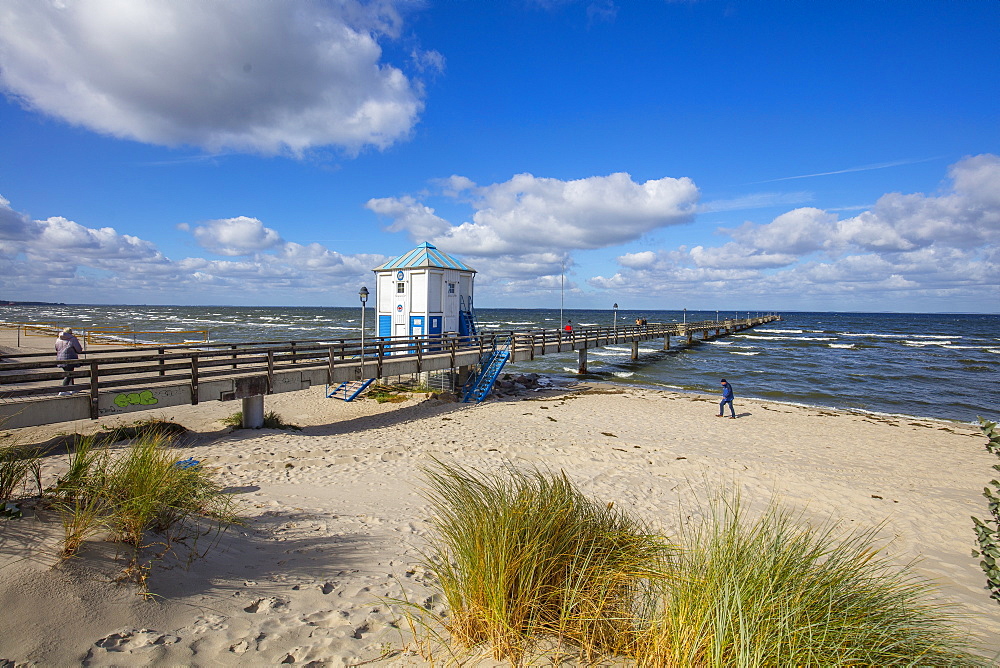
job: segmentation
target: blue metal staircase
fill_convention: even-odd
[[[474,315],[470,311],[460,311],[460,318],[462,322],[461,332],[466,333],[470,336],[477,336],[477,327]]]
[[[472,304],[471,295],[468,300],[468,304],[466,304],[464,297],[460,295],[460,301],[459,316],[461,324],[459,330],[461,334],[475,337],[478,333],[478,328]]]
[[[463,389],[462,403],[468,403],[474,401],[478,403],[484,400],[490,393],[496,380],[510,357],[511,337],[507,336],[496,340],[494,350],[484,353],[478,365]]]
[[[367,387],[373,383],[375,379],[371,379],[345,382],[341,384],[335,389],[331,391],[329,385],[326,386],[326,397],[340,399],[346,402],[351,401],[363,392]]]

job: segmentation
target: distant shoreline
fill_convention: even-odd
[[[259,305],[221,304],[167,304],[111,303],[74,303],[31,301],[10,301],[0,299],[0,306],[69,306],[92,307],[141,307],[164,308],[242,308],[259,309],[282,308],[325,309],[353,309],[358,308],[356,304],[339,305],[295,305],[281,304]],[[782,314],[824,314],[857,315],[925,315],[929,316],[952,315],[981,316],[1000,316],[1000,312],[954,312],[890,311],[842,311],[838,310],[822,311],[779,309],[720,309],[708,308],[702,309],[692,308],[687,310],[689,317],[699,313],[726,312],[764,312]],[[493,310],[550,311],[551,307],[476,306],[477,309]],[[608,308],[567,307],[563,309],[566,313],[576,312],[613,311]],[[677,313],[677,309],[636,308],[632,311],[639,311],[647,313]],[[367,307],[370,311],[374,307]]]

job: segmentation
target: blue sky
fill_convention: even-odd
[[[1000,2],[796,2],[513,0],[509,2],[125,0],[0,0],[0,299],[98,303],[351,306],[379,263],[427,240],[476,268],[477,306],[558,307],[563,274],[566,308],[646,308],[998,312],[1000,284]]]

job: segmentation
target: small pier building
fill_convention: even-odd
[[[461,336],[471,336],[476,334],[473,306],[474,278],[476,271],[459,260],[441,251],[431,244],[424,242],[412,250],[386,262],[373,270],[376,275],[377,336],[404,338],[427,336],[433,337],[454,334]]]

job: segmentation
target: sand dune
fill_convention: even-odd
[[[427,529],[427,508],[420,494],[420,468],[436,458],[484,468],[508,462],[563,470],[590,495],[624,506],[670,531],[692,517],[709,491],[739,485],[749,506],[761,507],[773,496],[817,519],[836,517],[847,530],[882,524],[887,553],[902,563],[919,558],[918,572],[938,583],[941,599],[956,604],[987,652],[1000,652],[1000,606],[988,598],[974,557],[970,515],[985,516],[985,500],[979,495],[996,459],[983,450],[984,439],[970,426],[922,419],[870,416],[757,401],[737,401],[738,420],[714,419],[717,406],[713,397],[601,386],[590,391],[560,392],[471,406],[414,398],[399,405],[325,400],[320,389],[267,397],[267,406],[303,431],[227,431],[218,420],[239,407],[236,403],[214,403],[145,414],[179,422],[195,432],[187,454],[217,468],[221,481],[246,502],[247,527],[229,532],[215,549],[186,569],[179,564],[151,575],[152,599],[142,599],[129,586],[110,584],[117,570],[113,546],[95,540],[78,559],[58,564],[55,556],[58,527],[35,516],[2,523],[0,598],[0,659],[49,665],[189,664],[193,665],[296,664],[339,665],[369,661],[388,653],[385,665],[421,665],[421,657],[403,651],[411,639],[399,606],[384,599],[403,597],[439,612],[444,608],[418,564]],[[93,430],[99,424],[83,422],[20,430],[15,435],[21,442],[40,443],[61,432]],[[46,465],[47,476],[58,470],[63,458],[54,455]]]

